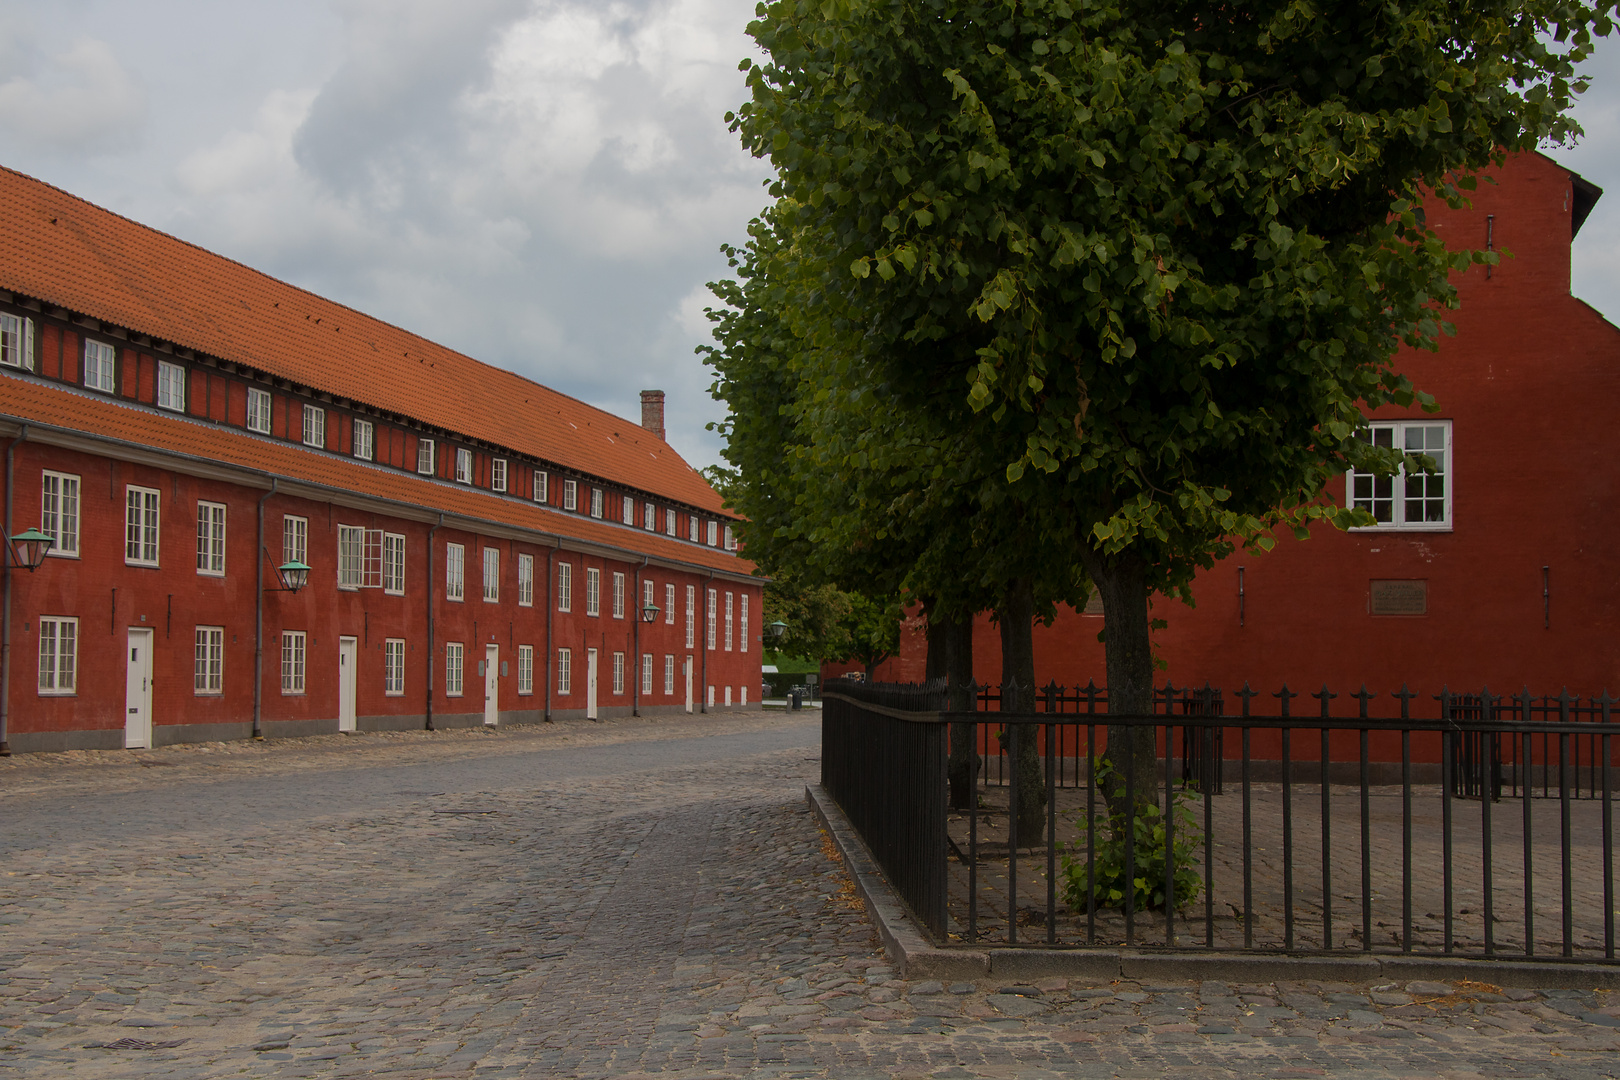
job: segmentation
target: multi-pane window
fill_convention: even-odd
[[[557,611],[562,612],[571,612],[572,592],[572,565],[568,563],[560,563],[557,568],[558,572],[558,582]]]
[[[303,517],[286,515],[283,522],[283,538],[282,563],[295,562],[307,564],[307,551],[308,519]]]
[[[305,445],[322,448],[326,445],[325,430],[325,408],[305,403],[303,410],[302,440]]]
[[[707,545],[712,547],[716,546],[718,539],[718,522],[713,520],[707,521]]]
[[[621,651],[614,651],[612,658],[612,694],[621,695],[625,692],[625,654]]]
[[[562,695],[567,695],[571,693],[571,650],[567,648],[559,648],[557,652],[557,694]]]
[[[304,694],[305,690],[306,632],[283,631],[282,638],[281,689],[283,694],[290,695]]]
[[[222,577],[225,571],[226,505],[199,501],[198,506],[197,533],[197,573]]]
[[[666,625],[674,625],[676,616],[675,603],[675,586],[672,582],[665,585],[665,605],[664,620]]]
[[[1346,481],[1352,507],[1370,512],[1376,520],[1378,527],[1441,530],[1451,527],[1451,486],[1448,482],[1451,469],[1451,422],[1413,422],[1373,423],[1361,437],[1376,446],[1400,450],[1409,461],[1424,455],[1434,463],[1434,472],[1423,472],[1415,460],[1392,476],[1381,477],[1367,472],[1351,471]]]
[[[156,566],[159,562],[159,491],[129,485],[126,489],[126,540],[125,559],[127,564]]]
[[[747,593],[743,593],[740,597],[740,628],[739,651],[747,653],[749,645],[749,598]]]
[[[424,437],[418,437],[417,472],[423,475],[433,475],[435,470],[435,445],[432,439]]]
[[[463,642],[449,642],[446,646],[445,692],[447,697],[458,697],[463,695],[464,653]]]
[[[643,654],[641,658],[641,694],[649,697],[653,692],[653,684],[654,672],[653,665],[654,659],[652,654]]]
[[[586,615],[594,617],[599,615],[600,587],[600,570],[593,568],[586,568]]]
[[[463,544],[446,544],[446,599],[457,601],[463,600],[465,571],[464,564],[465,550]]]
[[[76,475],[42,471],[41,531],[52,537],[53,542],[48,554],[63,556],[76,556],[79,552],[79,511],[80,477]]]
[[[505,459],[494,459],[491,463],[491,478],[490,485],[492,490],[498,492],[507,492],[507,470],[508,464]]]
[[[337,526],[338,542],[337,583],[340,588],[357,589],[363,585],[364,557],[366,531],[363,527],[341,525]]]
[[[578,488],[577,481],[571,480],[563,480],[563,509],[570,511],[577,511],[577,494]]]
[[[528,607],[533,605],[534,597],[534,556],[522,553],[518,558],[518,571],[519,605]]]
[[[591,489],[590,506],[590,517],[601,519],[604,514],[604,493],[602,489],[598,488]]]
[[[616,571],[612,576],[612,617],[616,619],[623,619],[625,612],[625,574]]]
[[[33,369],[32,320],[15,315],[0,312],[0,363],[11,367]]]
[[[383,538],[383,586],[385,593],[402,595],[405,587],[405,536],[401,534],[384,533]]]
[[[364,460],[373,460],[375,452],[375,428],[373,422],[369,421],[356,419],[353,426],[353,457]]]
[[[84,386],[89,389],[110,393],[115,392],[115,349],[111,345],[100,342],[85,340]]]
[[[157,404],[159,408],[175,411],[185,411],[185,368],[180,365],[160,360],[158,366]]]
[[[699,531],[700,525],[699,520],[696,515],[688,515],[688,523],[689,541],[695,543],[699,541]]]
[[[548,473],[543,470],[535,470],[532,476],[532,500],[543,503],[548,501]]]
[[[666,509],[665,514],[665,533],[670,536],[676,536],[677,526],[676,511],[673,509]]]
[[[223,627],[197,626],[195,630],[194,647],[194,693],[198,695],[216,695],[222,693],[223,687],[222,669],[223,665]]]
[[[622,500],[622,523],[626,525],[633,525],[634,519],[634,499],[628,496],[624,496]]]
[[[673,654],[665,654],[664,659],[664,695],[671,695],[675,694],[675,658]]]
[[[650,502],[644,504],[643,513],[643,526],[646,531],[655,531],[656,527],[656,507]]]
[[[76,659],[78,619],[69,617],[40,617],[39,622],[40,631],[38,689],[40,694],[73,694],[76,690]]]
[[[249,430],[267,435],[271,431],[272,394],[268,391],[250,387],[247,391],[246,414],[246,425]]]
[[[695,648],[695,586],[689,584],[686,588],[685,605],[685,648],[690,649]]]
[[[716,648],[717,614],[717,590],[711,588],[706,591],[706,648],[711,651]]]
[[[644,610],[654,605],[655,585],[653,581],[648,580],[643,582],[642,595],[642,609]],[[642,613],[638,612],[636,617],[640,617]]]
[[[472,484],[473,460],[472,452],[468,449],[458,447],[456,451],[455,466],[455,479],[458,483],[467,484]]]
[[[734,639],[734,610],[735,598],[734,593],[727,591],[725,597],[724,651],[732,651]]]
[[[529,695],[533,693],[534,648],[530,645],[519,645],[518,650],[517,681],[517,691],[519,695]]]
[[[405,639],[386,639],[385,644],[385,696],[402,696],[405,691]]]
[[[486,546],[483,550],[483,598],[485,602],[498,602],[499,596],[500,554],[499,549]]]

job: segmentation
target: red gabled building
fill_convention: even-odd
[[[36,572],[14,567],[6,577],[0,735],[15,750],[136,746],[249,736],[523,722],[558,717],[742,707],[758,694],[760,585],[732,543],[732,519],[709,484],[663,441],[663,392],[645,391],[638,425],[128,220],[11,170],[0,170],[0,438],[5,440],[5,535],[41,528],[55,544]],[[290,591],[282,566],[308,565],[307,584]]]

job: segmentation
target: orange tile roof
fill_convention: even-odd
[[[78,390],[24,375],[0,371],[0,418],[49,426],[113,441],[242,468],[268,476],[386,500],[427,510],[623,550],[633,557],[645,554],[666,563],[680,563],[736,575],[752,574],[753,564],[721,549],[683,542],[663,535],[554,510],[544,506],[351,459]]]
[[[392,413],[716,513],[724,513],[719,495],[669,445],[638,425],[504,370],[499,369],[101,208],[14,170],[0,168],[0,287],[142,334]]]

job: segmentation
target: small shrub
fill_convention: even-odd
[[[1095,856],[1096,903],[1099,908],[1124,908],[1128,886],[1134,891],[1133,907],[1136,911],[1164,909],[1166,880],[1165,825],[1160,805],[1140,805],[1130,826],[1134,832],[1134,883],[1126,883],[1125,815],[1108,815],[1096,823]],[[1194,868],[1196,855],[1203,839],[1192,809],[1193,796],[1183,789],[1174,798],[1175,829],[1172,855],[1174,904],[1178,907],[1198,897],[1204,884]],[[1062,857],[1060,880],[1065,902],[1074,912],[1086,911],[1092,864],[1086,859],[1087,833],[1092,826],[1083,813],[1075,820],[1083,835]],[[1124,798],[1124,784],[1107,758],[1096,760],[1095,778],[1099,792],[1107,792],[1113,782],[1115,798]]]

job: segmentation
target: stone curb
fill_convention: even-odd
[[[941,948],[934,944],[884,877],[872,855],[842,811],[820,785],[806,785],[806,801],[835,843],[890,956],[905,979],[976,980],[992,977],[1017,981],[1048,977],[1073,977],[1100,981],[1197,982],[1206,980],[1252,983],[1306,981],[1363,984],[1474,980],[1510,987],[1620,989],[1620,967],[1527,960],[1370,956],[1291,956],[1270,954],[1141,952],[1121,949]]]

